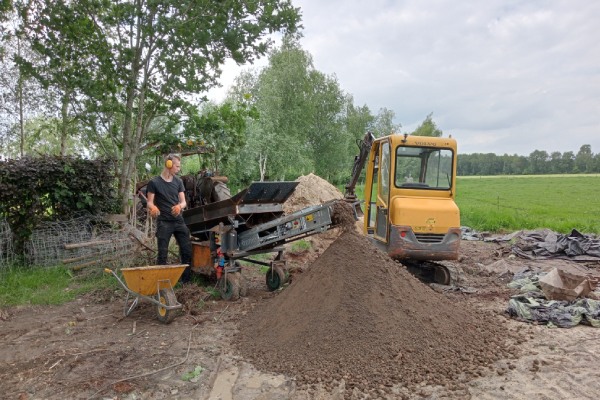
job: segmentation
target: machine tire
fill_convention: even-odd
[[[282,268],[276,268],[270,267],[266,274],[266,284],[269,291],[274,291],[280,288],[287,280],[286,274]]]
[[[223,300],[232,301],[239,299],[240,295],[240,287],[239,280],[236,274],[240,273],[228,273],[226,277],[220,278],[224,280],[220,285],[220,293]]]
[[[156,306],[157,319],[161,322],[167,324],[173,321],[175,317],[177,309],[173,309],[169,310],[160,306]],[[161,289],[158,294],[158,300],[159,302],[168,306],[172,306],[177,304],[177,300],[174,293],[171,289]]]

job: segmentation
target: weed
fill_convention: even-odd
[[[301,253],[307,251],[311,249],[311,243],[303,239],[293,242],[290,247],[290,252],[297,253]]]

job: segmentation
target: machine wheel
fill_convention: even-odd
[[[240,286],[238,277],[235,275],[238,273],[229,273],[221,279],[223,281],[219,283],[219,288],[222,299],[230,301],[234,301],[239,299],[240,293]]]
[[[451,277],[450,272],[445,266],[438,264],[437,263],[434,267],[434,276],[433,281],[438,284],[443,285],[450,285],[451,283]]]
[[[158,296],[158,300],[161,304],[165,304],[167,306],[172,306],[177,305],[177,301],[174,292],[170,289],[160,289]],[[172,309],[170,310],[160,306],[157,306],[156,313],[157,311],[157,317],[160,322],[167,324],[173,321],[175,317],[176,309]]]
[[[266,284],[269,291],[274,291],[281,287],[287,280],[286,274],[282,268],[274,267],[276,268],[270,267],[266,274]]]

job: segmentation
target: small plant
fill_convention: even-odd
[[[196,366],[194,370],[188,372],[182,375],[181,379],[184,381],[197,382],[200,375],[203,371],[203,366],[202,368],[200,365]]]
[[[262,264],[259,268],[260,273],[265,274],[267,273],[270,267],[268,266],[262,266]]]
[[[293,242],[290,248],[290,252],[297,253],[301,253],[307,251],[311,249],[311,244],[305,240],[300,240]]]
[[[221,295],[219,290],[214,287],[208,287],[207,286],[206,291],[210,296],[212,298],[218,299]]]

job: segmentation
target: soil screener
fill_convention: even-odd
[[[223,299],[236,299],[239,295],[244,296],[244,286],[240,272],[240,266],[237,260],[242,260],[269,267],[266,276],[267,287],[272,291],[280,287],[287,279],[283,245],[290,242],[327,230],[335,225],[334,208],[335,201],[308,207],[284,216],[283,205],[295,189],[299,182],[254,182],[246,189],[231,198],[184,211],[183,216],[192,236],[198,239],[193,241],[192,271],[205,275],[216,274]],[[272,262],[265,262],[249,258],[260,253],[278,253]]]

